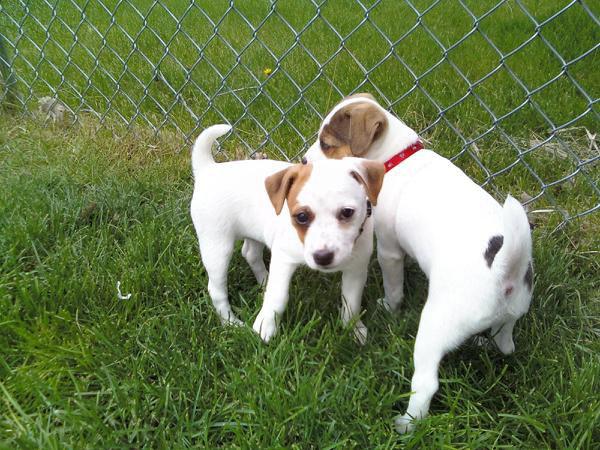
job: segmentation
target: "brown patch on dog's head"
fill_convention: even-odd
[[[286,200],[288,205],[292,221],[292,225],[296,228],[299,238],[303,242],[311,222],[314,220],[314,214],[309,207],[303,207],[299,205],[297,199],[298,195],[310,177],[312,170],[312,164],[296,164],[274,174],[266,178],[265,182],[265,186],[270,199],[275,209],[277,215],[279,215]],[[298,218],[307,218],[306,223],[302,223]]]
[[[377,200],[384,180],[385,170],[383,163],[375,161],[366,160],[361,162],[362,168],[361,173],[358,171],[352,171],[351,174],[356,180],[364,186],[369,200],[374,206],[377,204]]]
[[[350,146],[332,138],[333,139],[329,139],[329,142],[335,142],[335,144],[327,144],[323,145],[323,140],[321,143],[322,148],[327,148],[324,152],[329,159],[341,159],[345,157],[354,157]]]
[[[368,150],[371,145],[385,130],[387,126],[387,118],[380,107],[370,102],[355,102],[341,108],[332,116],[328,124],[323,127],[319,137],[321,148],[326,157],[337,159],[347,156],[363,156]]]

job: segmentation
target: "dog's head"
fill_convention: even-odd
[[[266,178],[265,186],[276,213],[280,214],[287,201],[291,222],[304,248],[304,259],[310,268],[326,271],[334,271],[351,257],[356,242],[362,231],[368,216],[368,201],[375,206],[383,182],[384,168],[381,163],[353,158],[346,158],[342,160],[326,160],[318,161],[313,164],[297,164],[289,167]]]
[[[332,109],[323,121],[316,141],[307,152],[304,161],[311,162],[325,158],[338,159],[350,156],[372,159],[369,154],[373,147],[382,141],[388,127],[388,119],[386,111],[380,106],[370,94],[356,94],[346,98]]]
[[[369,93],[351,95],[342,100],[325,118],[320,128],[317,140],[309,149],[303,158],[303,162],[311,162],[326,158],[337,159],[348,156],[384,161],[394,154],[412,144],[418,140],[418,134],[399,119],[385,110]]]

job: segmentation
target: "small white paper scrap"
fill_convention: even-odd
[[[133,294],[129,293],[127,295],[123,295],[120,288],[121,284],[121,282],[119,281],[117,281],[117,297],[121,300],[128,300],[131,296]]]

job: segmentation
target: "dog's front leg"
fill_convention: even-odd
[[[288,302],[289,294],[289,286],[291,278],[298,264],[291,261],[280,253],[274,252],[272,255],[263,305],[254,323],[253,328],[261,337],[267,343],[276,334],[277,328],[277,322],[285,310]]]
[[[401,305],[403,299],[404,269],[404,261],[405,255],[398,245],[387,242],[383,239],[378,239],[377,252],[377,257],[382,273],[383,282],[384,286],[385,298],[380,301],[386,310],[393,312],[397,312]]]
[[[368,261],[363,262],[365,263],[344,270],[342,276],[342,296],[341,319],[344,325],[348,325],[349,323],[360,315],[363,290],[367,279],[367,275]],[[354,334],[357,341],[360,345],[365,345],[367,337],[367,328],[359,318],[354,325]]]

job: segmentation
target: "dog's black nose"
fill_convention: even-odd
[[[334,252],[329,250],[319,250],[319,251],[314,252],[313,257],[316,263],[321,266],[325,266],[330,265],[334,258]]]
[[[301,160],[302,164],[305,165],[306,165],[308,161],[307,161],[306,157],[303,157]]]

